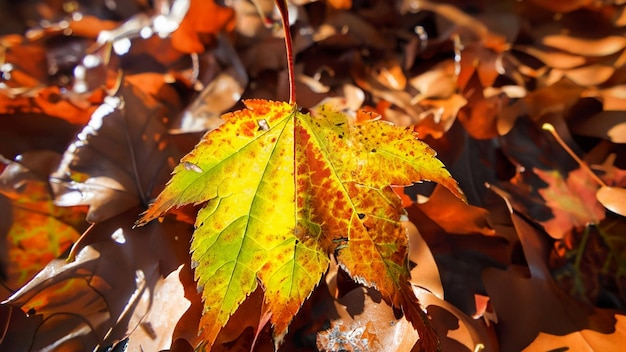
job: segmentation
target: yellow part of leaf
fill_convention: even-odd
[[[382,121],[352,122],[346,116],[327,107],[322,107],[312,115],[299,112],[295,106],[285,103],[260,100],[247,100],[247,109],[224,115],[225,124],[205,135],[200,143],[182,159],[169,183],[138,223],[142,224],[163,215],[170,207],[206,202],[198,214],[191,249],[195,272],[205,305],[201,325],[204,343],[211,344],[236,309],[261,283],[265,291],[265,300],[278,341],[284,335],[291,320],[318,283],[329,265],[329,255],[337,255],[339,262],[355,280],[376,288],[396,305],[413,304],[418,301],[406,296],[409,273],[407,263],[407,236],[399,221],[403,211],[399,197],[391,189],[390,185],[406,185],[425,180],[438,181],[462,198],[462,192],[430,148],[416,138],[412,130],[398,127]]]

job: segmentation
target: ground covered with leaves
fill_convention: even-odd
[[[318,129],[306,113],[330,106],[357,123],[378,118],[414,132],[435,151],[465,195],[443,177],[406,187],[382,188],[377,195],[397,205],[404,229],[382,245],[407,254],[410,285],[444,351],[609,351],[626,342],[626,104],[626,7],[619,1],[549,1],[291,0],[289,6],[295,57],[298,121],[329,141],[345,117]],[[206,133],[223,125],[222,115],[260,104],[258,99],[287,101],[290,94],[283,34],[273,0],[7,1],[0,1],[0,211],[1,259],[0,351],[123,351],[192,351],[201,344],[200,331],[208,319],[194,271],[206,265],[189,244],[204,224],[195,219],[207,217],[207,226],[218,226],[204,199],[190,202],[138,227],[137,222],[164,189],[173,170],[201,174],[204,160],[228,151],[231,139],[214,140],[210,155],[198,159],[188,154]],[[339,234],[326,242],[330,257],[309,282],[314,292],[300,294],[305,304],[291,308],[289,319],[268,315],[268,307],[284,293],[253,274],[244,302],[232,301],[233,316],[212,332],[211,351],[274,351],[276,331],[288,327],[277,348],[286,351],[418,351],[422,345],[406,310],[381,287],[363,279],[346,258],[346,240]],[[294,233],[326,228],[335,216],[329,192],[353,179],[401,178],[413,171],[393,169],[368,153],[412,150],[433,157],[420,143],[399,138],[387,124],[376,122],[387,139],[347,160],[340,151],[327,153],[340,162],[366,164],[365,173],[345,177],[329,187],[316,187],[305,200],[327,216],[320,223],[292,224]],[[292,194],[279,167],[260,182],[274,198]],[[214,192],[219,200],[245,187],[221,177],[218,184],[189,193]],[[265,204],[255,208],[253,216],[269,227],[286,221],[277,210]],[[252,150],[232,164],[243,173],[264,164]],[[241,132],[271,136],[275,121],[268,117]],[[366,211],[353,214],[354,224],[367,224],[379,210],[357,204]],[[314,163],[293,158],[295,166],[318,171]],[[278,262],[281,253],[270,252],[263,264]],[[241,195],[231,203],[232,215],[246,199]],[[217,282],[200,282],[204,289]]]

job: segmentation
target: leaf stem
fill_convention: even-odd
[[[287,59],[287,64],[289,83],[289,104],[293,105],[296,103],[295,80],[294,63],[293,48],[290,30],[288,7],[286,0],[274,0],[279,10],[285,39],[285,44]]]

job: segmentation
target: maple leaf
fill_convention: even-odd
[[[417,139],[411,130],[394,126],[381,120],[357,124],[350,122],[345,115],[323,106],[312,115],[300,113],[295,106],[287,103],[259,100],[246,100],[247,109],[224,115],[225,124],[206,134],[194,150],[181,159],[166,187],[137,223],[142,224],[161,216],[172,207],[192,203],[208,202],[198,213],[191,248],[198,284],[203,290],[205,309],[201,323],[204,342],[210,344],[241,302],[256,289],[259,280],[264,287],[266,304],[279,341],[299,308],[315,287],[328,266],[330,254],[336,254],[339,263],[357,282],[376,288],[396,306],[402,306],[413,323],[423,327],[421,312],[416,300],[408,284],[407,237],[400,223],[401,202],[389,185],[407,185],[424,180],[438,181],[462,199],[462,192],[431,148]],[[420,331],[427,340],[427,329]]]
[[[3,336],[2,344],[3,350],[91,350],[104,349],[129,336],[128,350],[140,350],[155,351],[168,349],[176,338],[189,339],[190,344],[195,344],[199,311],[192,305],[202,306],[194,288],[188,253],[191,228],[188,224],[171,219],[134,230],[131,227],[139,210],[134,208],[112,218],[94,225],[80,237],[72,249],[71,260],[59,259],[53,260],[31,280],[0,305],[0,309],[14,307],[28,313],[26,321],[15,320],[7,321],[8,333]],[[15,336],[28,337],[29,348],[21,348],[22,341]]]
[[[548,183],[548,187],[537,190],[544,199],[547,206],[551,208],[555,218],[542,222],[547,232],[556,239],[560,239],[564,237],[566,233],[574,227],[580,227],[584,226],[588,223],[597,223],[605,217],[605,209],[598,201],[596,197],[596,190],[598,187],[583,169],[577,169],[569,173],[566,179],[557,171],[545,171],[538,169],[532,170],[543,180]]]
[[[87,210],[81,207],[63,208],[54,205],[46,178],[48,170],[58,163],[60,156],[54,152],[44,151],[30,152],[23,154],[13,162],[9,163],[0,175],[0,210],[7,215],[6,238],[5,246],[7,250],[6,271],[2,279],[4,288],[18,288],[31,278],[50,261],[61,255],[79,236],[79,231],[85,228],[84,215]],[[2,296],[7,297],[3,291]]]

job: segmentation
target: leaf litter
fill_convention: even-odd
[[[626,168],[619,113],[625,109],[623,89],[623,5],[579,2],[437,2],[409,0],[393,2],[290,1],[296,57],[298,100],[303,115],[330,103],[347,116],[356,117],[367,111],[416,132],[432,148],[465,193],[469,204],[460,203],[443,188],[425,182],[404,188],[408,232],[406,254],[414,291],[444,350],[612,349],[624,340],[625,281],[623,172]],[[204,131],[222,128],[221,115],[243,109],[243,99],[287,100],[284,45],[272,1],[234,1],[228,9],[217,3],[180,0],[154,3],[113,1],[0,3],[0,125],[3,183],[0,205],[5,211],[0,227],[5,243],[0,245],[6,301],[1,305],[2,349],[39,350],[43,348],[81,350],[127,345],[134,349],[191,351],[197,344],[203,303],[194,282],[189,242],[199,207],[190,205],[144,227],[131,230],[134,221],[164,187],[179,158],[193,149]],[[418,337],[404,315],[385,300],[384,286],[364,288],[350,279],[356,268],[332,264],[345,248],[340,247],[319,270],[309,287],[316,287],[301,308],[289,311],[290,326],[280,349],[306,350],[348,348],[348,340],[374,350],[419,349]],[[287,326],[270,326],[264,301],[258,288],[243,295],[248,315],[234,308],[226,329],[216,331],[214,350],[274,350],[271,335]],[[13,284],[12,276],[32,276],[39,270],[22,259],[10,260],[11,242],[44,268],[28,283]],[[356,182],[389,171],[375,158],[355,177]],[[541,126],[549,122],[580,161],[576,161]],[[201,175],[208,169],[197,159],[181,165],[188,172]],[[40,241],[58,233],[61,225],[73,230],[69,240]],[[42,213],[48,222],[38,233],[28,229]],[[39,153],[56,153],[52,165],[43,158],[28,159]],[[25,230],[34,242],[20,242],[15,229]],[[215,8],[212,28],[203,26],[210,15],[203,6]],[[32,201],[49,209],[43,213],[31,206],[14,208]],[[268,117],[266,127],[254,124],[255,134],[274,127]],[[402,139],[390,139],[388,149],[403,147]],[[399,345],[384,342],[396,334],[404,336]],[[219,189],[239,191],[242,186],[232,182]],[[603,183],[590,180],[586,165]],[[88,298],[73,300],[73,292]],[[383,199],[396,197],[384,190]]]

